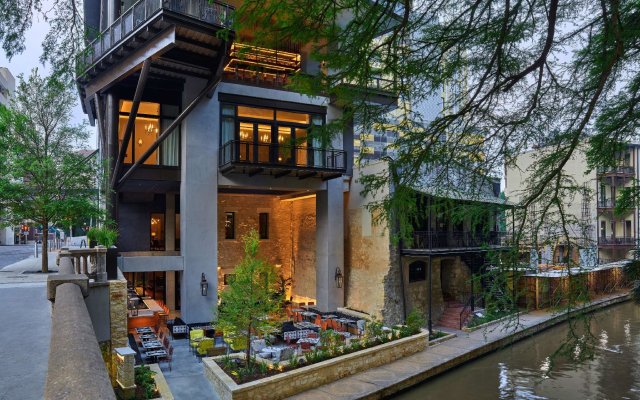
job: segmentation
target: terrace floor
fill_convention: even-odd
[[[188,339],[171,339],[174,350],[171,372],[167,363],[161,363],[160,367],[172,393],[175,399],[219,400],[219,397],[213,387],[205,376],[203,364],[194,354],[190,352]]]

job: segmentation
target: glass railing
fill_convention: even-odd
[[[119,17],[92,42],[88,46],[78,57],[78,74],[83,73],[111,49],[124,40],[138,28],[162,10],[165,10],[181,14],[215,25],[225,28],[230,28],[232,24],[234,7],[217,1],[207,0],[139,0]]]
[[[344,150],[316,148],[303,146],[291,146],[279,144],[238,141],[234,140],[226,143],[220,148],[219,163],[220,167],[236,163],[278,167],[289,167],[303,169],[320,169],[342,171],[346,170],[346,154]]]

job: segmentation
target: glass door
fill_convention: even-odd
[[[239,133],[239,146],[238,150],[239,154],[239,160],[246,162],[252,162],[254,158],[253,156],[254,152],[253,146],[254,140],[253,141],[254,133],[254,123],[240,122],[238,131]]]
[[[271,163],[271,125],[261,124],[257,124],[258,144],[257,155],[258,153],[258,163]]]
[[[296,146],[295,155],[296,165],[305,167],[309,165],[309,158],[307,142],[307,129],[299,128],[295,128],[295,140]]]
[[[280,126],[278,129],[278,147],[277,162],[280,164],[293,165],[292,143],[293,145],[292,127],[288,127]]]

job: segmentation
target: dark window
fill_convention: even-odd
[[[235,239],[235,213],[233,212],[226,212],[225,215],[225,239]]]
[[[426,264],[422,261],[415,261],[409,265],[409,282],[415,282],[422,281],[426,280],[426,268],[427,270]]]
[[[269,237],[269,214],[267,213],[259,213],[259,238],[262,239],[268,239]]]

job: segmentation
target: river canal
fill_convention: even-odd
[[[557,326],[455,369],[398,395],[393,399],[402,400],[433,399],[437,400],[454,399],[557,399],[568,400],[599,399],[640,399],[640,307],[629,301],[595,313],[590,323],[591,331],[595,337],[593,359],[577,363],[566,356],[554,358],[552,367],[551,356],[566,338],[569,331],[568,324]],[[573,348],[578,353],[580,348]]]

